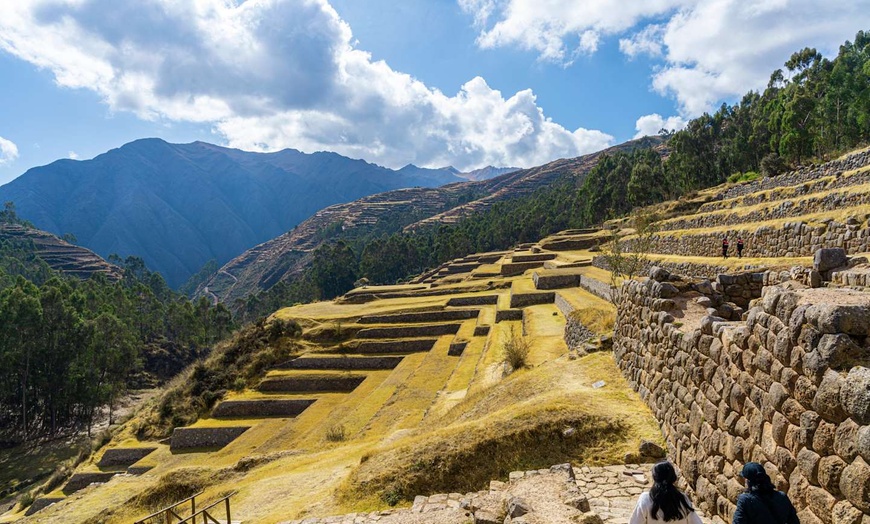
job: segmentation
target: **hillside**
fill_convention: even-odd
[[[32,244],[36,256],[47,264],[51,269],[64,274],[84,279],[90,278],[93,274],[103,274],[111,280],[118,280],[121,276],[120,269],[89,250],[67,242],[47,232],[19,224],[0,223],[0,242],[7,240],[12,240],[19,243],[27,243]]]
[[[664,151],[662,138],[647,137],[609,148],[603,151],[572,159],[558,160],[535,168],[515,171],[485,180],[450,185],[433,189],[413,189],[394,191],[370,196],[351,203],[332,206],[316,213],[291,231],[251,249],[227,263],[197,291],[197,295],[231,304],[237,299],[269,289],[277,283],[301,274],[310,264],[310,253],[327,240],[360,236],[377,229],[381,233],[393,233],[404,229],[412,229],[440,223],[452,223],[459,219],[490,208],[493,204],[529,195],[539,189],[545,188],[561,177],[572,176],[580,183],[601,155],[647,147],[657,147]]]
[[[13,201],[20,215],[42,229],[58,235],[73,233],[82,245],[101,255],[141,256],[149,267],[161,273],[172,287],[178,287],[212,258],[222,265],[249,248],[287,231],[320,209],[336,203],[352,201],[364,196],[403,187],[434,187],[464,179],[447,170],[421,169],[411,165],[399,171],[325,152],[306,154],[291,149],[265,154],[229,149],[201,142],[172,145],[156,138],[135,141],[86,161],[62,160],[32,169],[0,188],[0,202]]]

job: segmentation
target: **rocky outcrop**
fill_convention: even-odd
[[[737,475],[743,462],[761,461],[779,489],[786,491],[799,510],[802,522],[860,522],[860,518],[870,519],[870,467],[867,463],[870,446],[870,372],[866,367],[867,337],[870,332],[870,296],[850,290],[822,289],[795,289],[789,284],[764,289],[764,296],[750,308],[746,322],[728,322],[715,317],[704,317],[699,328],[686,333],[674,324],[674,316],[658,307],[661,300],[653,292],[654,280],[643,283],[632,281],[623,286],[617,298],[618,311],[614,339],[614,356],[623,373],[660,420],[672,457],[681,469],[694,501],[707,511],[729,520],[742,485]]]

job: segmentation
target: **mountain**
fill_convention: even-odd
[[[495,203],[527,195],[551,183],[563,175],[568,174],[581,178],[593,167],[602,154],[644,147],[661,147],[664,141],[658,137],[646,137],[573,159],[562,159],[534,168],[515,171],[486,180],[452,184],[437,188],[397,190],[369,196],[350,203],[331,206],[318,212],[290,231],[243,253],[226,264],[197,290],[197,295],[228,303],[251,294],[267,290],[279,282],[301,274],[310,264],[310,254],[327,239],[352,237],[377,228],[381,232],[390,233],[404,229],[409,230],[439,223],[452,223],[472,214],[487,209]]]
[[[91,251],[63,240],[52,234],[24,225],[12,223],[0,223],[0,246],[10,242],[17,246],[25,248],[47,264],[51,269],[68,275],[86,279],[95,274],[102,274],[113,280],[121,279],[121,272],[119,268],[109,263]]]
[[[459,177],[472,181],[476,181],[487,180],[493,178],[520,170],[520,168],[512,167],[501,167],[501,168],[489,166],[464,173],[458,172],[452,166],[443,169],[448,170],[452,170]]]
[[[205,143],[171,144],[159,139],[140,139],[86,161],[63,160],[32,169],[0,188],[0,202],[13,201],[20,216],[42,229],[59,235],[71,233],[85,246],[102,255],[141,256],[150,269],[161,272],[171,287],[177,288],[213,258],[221,265],[255,245],[281,234],[320,210],[331,205],[390,190],[411,187],[433,187],[464,180],[450,171],[409,167],[398,171],[327,152],[308,154],[289,149],[273,153],[252,153]]]

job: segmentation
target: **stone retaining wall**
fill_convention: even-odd
[[[746,213],[700,213],[683,218],[664,221],[657,224],[662,231],[686,229],[696,229],[765,221],[798,217],[809,214],[870,204],[870,192],[854,192],[847,188],[841,191],[825,195],[793,200],[785,200],[771,205],[771,207],[759,209]]]
[[[448,356],[461,356],[467,346],[468,341],[455,341],[450,344],[448,351]]]
[[[520,308],[535,305],[553,303],[555,298],[555,292],[549,291],[545,292],[512,293],[510,297],[510,308]]]
[[[556,258],[556,255],[552,253],[542,253],[538,254],[516,254],[512,255],[511,259],[512,263],[540,262],[552,260]]]
[[[522,321],[524,318],[524,313],[522,309],[506,309],[496,311],[496,323],[504,321]]]
[[[366,376],[362,375],[327,375],[323,376],[301,375],[298,376],[269,377],[260,382],[256,389],[263,392],[282,392],[286,393],[305,392],[351,392],[365,380]]]
[[[488,325],[479,325],[474,328],[473,336],[486,336],[489,334],[490,330],[490,326]]]
[[[479,315],[479,309],[465,309],[463,310],[453,310],[431,311],[401,313],[378,315],[368,315],[360,318],[357,323],[364,324],[413,323],[418,322],[445,322],[475,318]]]
[[[25,513],[25,516],[29,516],[40,511],[53,504],[65,500],[65,498],[61,497],[37,497],[30,506]]]
[[[610,284],[587,276],[582,276],[579,283],[579,286],[586,291],[607,301],[611,301],[611,288]]]
[[[171,437],[170,450],[175,451],[182,450],[223,448],[250,428],[246,426],[237,426],[233,427],[193,428],[175,428]]]
[[[763,270],[763,268],[746,264],[743,268],[737,268],[712,264],[707,264],[691,262],[678,262],[680,263],[652,260],[646,264],[641,273],[646,274],[652,266],[657,266],[667,270],[672,273],[691,277],[704,278],[711,280],[715,279],[717,275],[731,272],[732,271]],[[604,256],[597,256],[593,258],[592,265],[602,269],[611,270]]]
[[[357,356],[353,357],[347,356],[331,357],[306,356],[289,361],[276,367],[276,369],[321,370],[386,370],[393,369],[403,360],[404,356]]]
[[[378,341],[379,340],[366,341],[354,341],[347,346],[357,353],[368,354],[393,353],[409,353],[430,351],[438,339],[412,339],[408,340]]]
[[[774,177],[767,177],[745,184],[738,185],[727,189],[719,193],[720,200],[725,200],[758,192],[781,187],[794,186],[809,182],[828,176],[839,176],[845,171],[855,170],[870,164],[870,151],[865,151],[848,156],[842,160],[835,160],[816,167],[810,167],[794,171]]]
[[[666,254],[687,256],[720,257],[722,237],[728,237],[733,245],[738,237],[743,237],[745,248],[743,254],[747,257],[769,257],[773,258],[811,256],[819,249],[837,247],[844,248],[848,254],[867,252],[870,248],[870,227],[864,222],[842,223],[832,220],[816,225],[811,225],[801,221],[785,223],[779,226],[764,225],[760,226],[749,224],[743,230],[739,225],[726,231],[707,233],[689,233],[681,235],[668,235],[666,231],[653,236],[652,241],[651,252]],[[624,240],[623,247],[628,251],[632,251],[634,240]],[[735,257],[737,249],[732,246],[728,253]]]
[[[212,416],[216,418],[240,418],[247,417],[251,418],[272,417],[296,417],[314,403],[316,399],[261,399],[259,400],[241,400],[223,401],[212,411]]]
[[[142,448],[111,448],[106,450],[97,464],[98,467],[129,466],[140,460],[157,449],[153,447],[144,447]]]
[[[519,275],[530,269],[538,268],[543,266],[543,260],[538,262],[507,263],[501,265],[501,275],[506,277]]]
[[[116,473],[112,472],[90,472],[88,473],[76,473],[72,475],[62,489],[63,494],[69,495],[87,487],[88,486],[95,483],[104,483],[109,481]]]
[[[653,292],[656,282],[629,282],[624,285],[616,300],[618,310],[614,339],[614,356],[627,379],[649,405],[660,422],[673,458],[681,469],[693,499],[703,510],[729,520],[743,487],[737,474],[745,461],[761,461],[779,489],[785,490],[798,509],[801,523],[857,523],[870,521],[870,368],[852,365],[853,361],[867,363],[867,337],[870,332],[870,297],[850,290],[819,289],[791,291],[781,287],[765,287],[763,300],[750,310],[746,322],[725,322],[714,317],[704,317],[699,328],[685,334],[673,324],[674,316],[658,308],[665,302]]]
[[[562,270],[547,270],[533,273],[533,279],[536,289],[557,289],[561,288],[574,287],[578,286],[581,277],[580,273]]]
[[[446,305],[452,307],[466,306],[483,305],[496,305],[498,300],[498,295],[482,295],[480,296],[460,297],[456,297],[449,299]]]
[[[367,328],[360,330],[357,334],[357,338],[411,338],[429,336],[439,336],[451,334],[455,334],[460,328],[461,324],[433,324],[435,325],[417,326],[403,326],[393,327]]]

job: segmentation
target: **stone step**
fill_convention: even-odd
[[[254,399],[250,400],[230,400],[221,402],[212,412],[212,418],[250,418],[283,417],[289,418],[296,417],[317,400],[315,399]]]
[[[504,321],[522,321],[524,317],[524,313],[522,309],[504,309],[496,311],[496,323]]]
[[[545,292],[512,293],[510,297],[510,308],[515,309],[534,305],[554,303],[555,301],[555,292],[549,291],[543,291]]]
[[[259,383],[257,389],[262,392],[279,393],[337,392],[350,392],[357,388],[365,379],[366,375],[306,375],[294,376],[288,376],[268,377]]]
[[[402,360],[405,356],[378,356],[356,355],[334,355],[330,356],[303,356],[284,363],[274,369],[317,370],[383,370],[394,369]]]
[[[501,265],[501,275],[505,277],[520,275],[530,269],[538,268],[543,266],[544,261],[534,261],[536,262],[507,263]]]
[[[229,444],[250,428],[250,426],[228,426],[224,427],[187,427],[175,428],[171,437],[170,448],[171,452],[182,451],[211,451],[222,448]]]
[[[533,254],[516,254],[512,255],[511,260],[512,264],[513,263],[542,262],[552,260],[556,258],[556,254],[552,253],[537,253]]]
[[[452,307],[480,305],[496,305],[498,300],[498,295],[476,295],[478,296],[459,297],[455,297],[448,300],[446,305]]]

